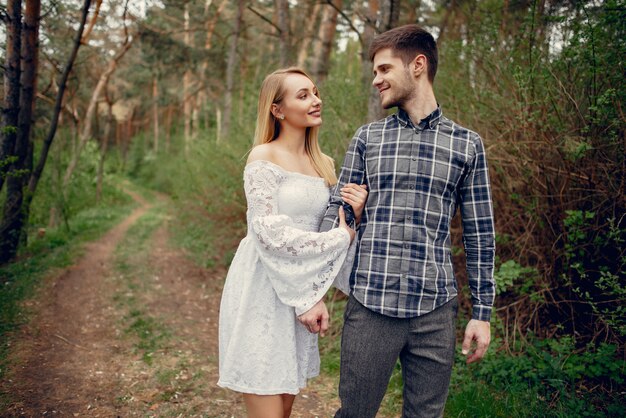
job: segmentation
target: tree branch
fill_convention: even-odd
[[[263,20],[268,23],[272,26],[277,30],[279,35],[282,33],[282,30],[275,24],[269,19],[264,16],[259,12],[255,10],[252,6],[247,6],[247,10],[248,9]]]
[[[89,26],[85,32],[81,40],[81,41],[85,45],[94,27],[97,20],[102,2],[102,0],[97,0],[96,8],[90,21]]]
[[[361,45],[364,46],[363,44],[363,40],[359,31],[352,23],[351,19],[339,8],[331,1],[333,0],[326,0],[327,4],[331,6],[333,8],[345,19],[349,26],[356,34],[358,38]]]

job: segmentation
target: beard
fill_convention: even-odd
[[[408,68],[404,71],[404,79],[399,81],[396,86],[390,86],[386,91],[388,97],[385,99],[381,99],[381,106],[385,109],[389,109],[395,107],[403,107],[403,105],[413,98],[415,92],[415,88],[412,82]]]

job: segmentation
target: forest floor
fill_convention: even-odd
[[[245,409],[239,394],[218,387],[218,309],[225,270],[199,268],[180,250],[170,244],[167,210],[162,198],[150,203],[135,193],[130,193],[139,205],[132,214],[98,240],[87,245],[81,258],[71,267],[46,279],[36,297],[26,302],[26,307],[31,313],[30,320],[12,334],[8,360],[9,367],[0,388],[8,397],[9,404],[0,416],[153,417],[245,417]],[[319,376],[297,397],[292,417],[331,417],[338,406],[335,383],[331,378]]]

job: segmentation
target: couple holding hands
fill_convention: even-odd
[[[280,69],[267,76],[261,87],[255,138],[244,172],[248,233],[239,246],[225,282],[220,311],[219,385],[242,393],[249,418],[289,418],[296,394],[319,372],[318,333],[324,336],[330,318],[322,297],[333,284],[349,296],[342,334],[338,418],[375,418],[397,360],[401,361],[403,380],[403,417],[439,417],[443,414],[454,359],[457,293],[450,248],[450,223],[458,207],[461,211],[467,270],[472,298],[472,317],[466,328],[461,350],[469,363],[482,359],[490,341],[490,317],[495,291],[493,276],[495,241],[490,187],[485,151],[480,136],[444,117],[432,90],[438,62],[437,45],[429,33],[417,25],[405,25],[376,36],[369,50],[377,90],[384,109],[398,107],[395,114],[360,127],[351,140],[337,180],[333,160],[321,152],[318,140],[322,103],[314,82],[299,68]]]

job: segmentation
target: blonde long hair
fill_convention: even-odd
[[[272,104],[278,104],[283,100],[285,92],[284,85],[284,81],[287,76],[293,74],[299,74],[308,78],[312,81],[311,77],[302,69],[295,67],[284,68],[277,70],[267,76],[262,84],[259,96],[257,121],[253,146],[269,143],[278,137],[280,133],[280,124],[278,120],[271,112]],[[332,186],[337,183],[337,178],[335,173],[333,160],[322,152],[318,140],[319,127],[306,127],[305,140],[305,149],[316,171],[324,178],[328,185]]]

